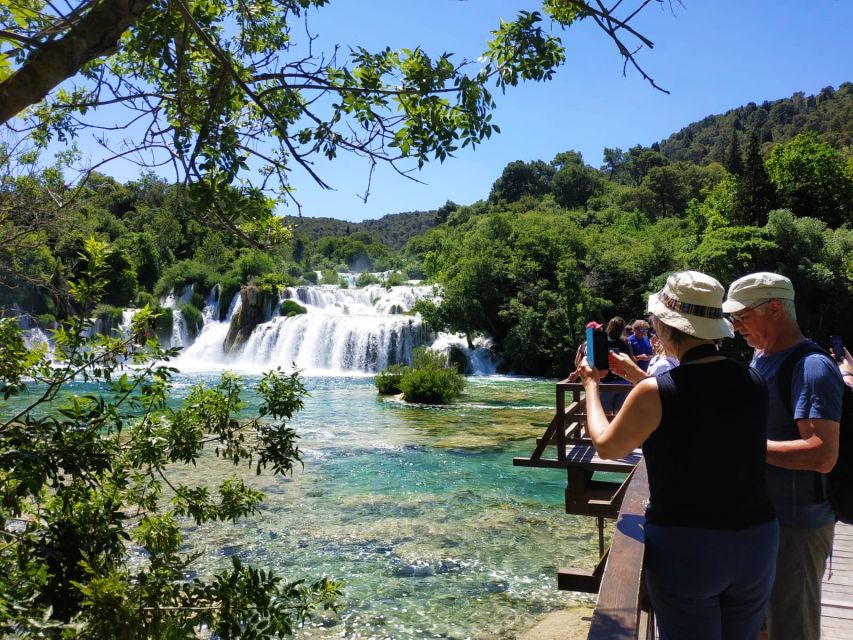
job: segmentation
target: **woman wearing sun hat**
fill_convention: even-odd
[[[589,434],[602,458],[618,459],[641,445],[648,469],[650,499],[646,512],[645,576],[663,639],[752,639],[758,636],[773,580],[778,539],[778,527],[765,480],[767,390],[763,379],[744,364],[720,356],[713,341],[733,335],[730,323],[723,317],[722,302],[725,291],[716,279],[694,270],[671,274],[662,290],[648,298],[652,325],[668,352],[677,357],[681,365],[660,375],[638,381],[620,410],[609,423],[600,403],[598,385],[599,373],[585,362],[577,369],[585,387]]]

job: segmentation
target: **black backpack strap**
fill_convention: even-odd
[[[828,356],[826,352],[818,346],[810,341],[806,341],[798,345],[785,359],[779,369],[777,375],[777,382],[779,394],[786,410],[792,420],[794,420],[792,403],[791,398],[791,387],[793,376],[794,367],[807,355],[811,353],[822,353]]]
[[[798,345],[785,359],[779,369],[777,376],[778,390],[782,401],[787,413],[790,417],[795,430],[795,435],[800,435],[794,416],[791,395],[791,388],[794,368],[803,358],[811,353],[821,353],[831,357],[826,351],[810,341],[806,341]],[[815,481],[816,495],[817,499],[822,502],[826,499],[825,478],[816,470],[817,477]]]

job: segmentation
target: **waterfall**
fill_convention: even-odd
[[[173,310],[171,345],[184,347],[175,365],[183,371],[222,369],[227,368],[255,372],[277,367],[288,370],[295,366],[308,374],[371,374],[395,363],[410,364],[414,348],[424,345],[446,354],[457,362],[465,362],[464,373],[491,374],[495,372],[496,364],[488,341],[481,339],[470,350],[463,335],[432,335],[419,316],[408,313],[417,301],[437,297],[434,287],[415,284],[387,287],[380,285],[343,289],[336,285],[312,285],[287,287],[276,304],[274,298],[266,302],[265,321],[257,325],[242,347],[227,355],[223,347],[232,319],[241,307],[243,301],[239,292],[232,298],[224,320],[218,321],[220,287],[216,287],[209,293],[202,311],[203,327],[193,342],[179,305],[193,296],[192,287],[186,287],[179,297],[171,294],[161,303]],[[289,317],[278,316],[278,306],[286,299],[296,301],[306,309],[306,313]],[[342,274],[354,282],[355,274]]]
[[[173,311],[173,319],[171,339],[170,343],[171,347],[184,347],[190,343],[189,332],[183,314],[180,310],[175,308]]]
[[[201,331],[192,344],[184,348],[176,363],[181,370],[203,370],[218,369],[232,366],[231,359],[227,358],[223,352],[223,344],[233,315],[241,306],[241,297],[239,291],[234,295],[231,301],[226,315],[223,321],[218,321],[218,298],[220,293],[217,285],[214,289],[216,293],[214,303],[214,296],[213,292],[209,295],[202,313],[204,321]]]

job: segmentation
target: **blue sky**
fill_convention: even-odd
[[[559,33],[567,50],[567,60],[551,82],[523,84],[498,95],[494,119],[503,132],[472,151],[465,149],[443,163],[430,163],[416,176],[426,185],[409,181],[386,168],[377,168],[366,204],[360,199],[367,185],[369,166],[364,160],[342,156],[330,163],[319,159],[315,168],[335,190],[325,191],[296,169],[291,176],[304,216],[325,216],[354,221],[377,218],[389,213],[435,209],[448,200],[467,205],[487,196],[493,182],[510,161],[551,160],[557,153],[571,149],[580,151],[587,163],[599,167],[603,148],[650,144],[707,115],[721,113],[744,104],[787,97],[799,90],[809,94],[853,79],[853,0],[683,0],[683,4],[651,3],[634,26],[655,43],[655,49],[642,51],[638,56],[648,73],[671,94],[657,92],[631,68],[623,78],[621,59],[612,43],[589,21]],[[420,46],[433,55],[449,50],[460,58],[475,59],[485,50],[485,43],[500,18],[511,19],[519,9],[537,10],[539,3],[519,0],[334,0],[310,15],[310,26],[320,37],[315,45],[327,49],[334,43],[360,45],[370,49]],[[135,179],[118,167],[103,169],[122,180]],[[280,213],[296,213],[292,206]]]

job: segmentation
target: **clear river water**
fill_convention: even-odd
[[[292,579],[330,575],[346,582],[339,615],[315,620],[300,632],[300,638],[516,638],[548,613],[588,597],[556,590],[556,570],[561,566],[592,567],[597,556],[597,535],[593,519],[565,515],[563,508],[564,475],[563,471],[512,467],[513,455],[528,455],[553,415],[553,381],[504,377],[470,377],[463,397],[450,407],[410,406],[396,399],[378,397],[370,377],[306,377],[311,395],[292,423],[299,434],[304,466],[287,479],[246,474],[268,497],[261,514],[226,527],[219,523],[188,530],[194,546],[205,550],[193,569],[201,574],[226,565],[231,554],[281,573]],[[193,473],[214,479],[232,471],[231,466],[211,457]],[[197,382],[214,381],[218,374],[200,373],[177,377],[176,393],[179,397]]]

